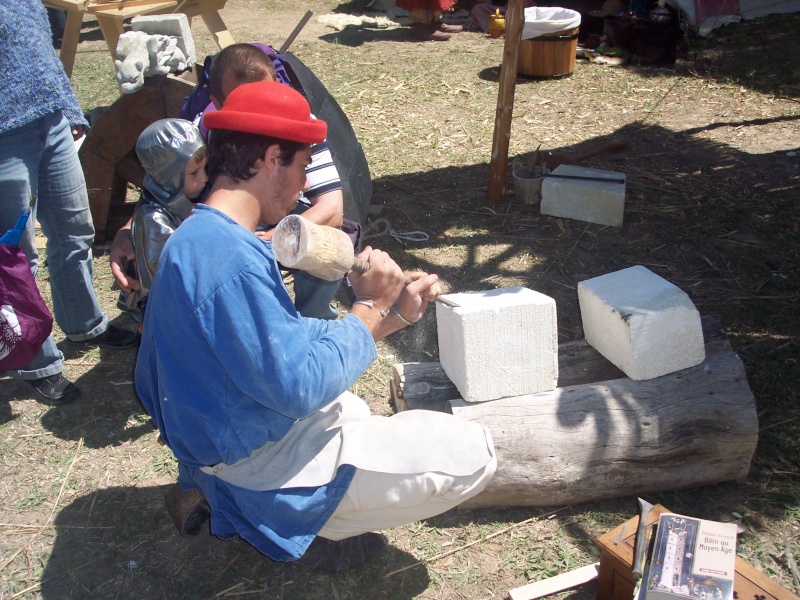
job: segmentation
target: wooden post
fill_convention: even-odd
[[[524,23],[524,11],[523,0],[510,0],[506,16],[505,41],[499,81],[499,87],[490,168],[489,200],[493,204],[498,202],[505,196],[507,175],[508,151],[518,64],[519,45]]]

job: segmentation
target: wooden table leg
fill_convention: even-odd
[[[113,18],[96,13],[97,21],[105,40],[109,51],[113,60],[117,60],[116,48],[118,43],[119,38],[124,32],[123,19]]]
[[[68,78],[71,78],[75,60],[83,18],[83,11],[75,10],[69,10],[67,13],[67,18],[63,34],[59,56]]]
[[[217,10],[202,13],[201,16],[211,34],[220,48],[222,49],[235,43],[233,39]]]
[[[508,152],[518,65],[519,44],[524,23],[523,0],[510,0],[506,16],[505,41],[499,81],[499,87],[490,168],[489,200],[493,205],[505,196],[507,172]]]

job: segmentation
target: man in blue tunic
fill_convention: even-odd
[[[328,572],[339,572],[362,565],[388,544],[378,530],[438,515],[484,490],[497,466],[490,434],[481,426],[444,413],[408,411],[388,417],[371,415],[366,404],[347,390],[376,357],[376,341],[418,320],[440,292],[435,274],[404,273],[385,252],[367,247],[359,256],[372,266],[366,274],[349,274],[357,298],[349,314],[337,322],[300,317],[283,283],[271,246],[254,235],[259,222],[276,223],[295,207],[300,191],[307,186],[305,167],[310,162],[310,145],[325,139],[327,124],[313,118],[303,96],[279,83],[263,82],[242,85],[231,93],[222,109],[207,116],[207,127],[216,130],[209,145],[209,177],[213,184],[206,203],[198,206],[166,243],[150,293],[136,369],[136,390],[179,463],[179,488],[204,497],[211,510],[211,531],[225,540],[239,535],[273,560],[290,561]]]

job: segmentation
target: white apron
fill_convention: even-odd
[[[405,411],[388,417],[371,415],[368,407],[361,399],[346,391],[328,405],[307,419],[297,421],[282,440],[265,444],[250,455],[230,465],[222,463],[200,469],[238,487],[259,491],[300,487],[317,487],[332,481],[340,465],[351,465],[363,470],[400,475],[433,472],[468,477],[483,468],[494,459],[493,445],[488,431],[482,426],[445,413],[421,410]]]

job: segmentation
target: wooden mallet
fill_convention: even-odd
[[[273,232],[272,247],[276,259],[285,267],[298,269],[325,280],[334,281],[342,279],[351,269],[363,274],[371,268],[368,262],[355,258],[353,244],[349,236],[340,229],[316,224],[297,215],[289,215],[280,221]]]

